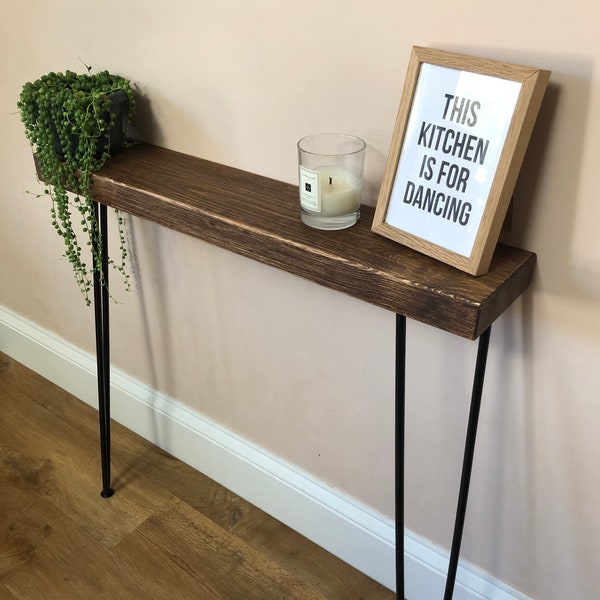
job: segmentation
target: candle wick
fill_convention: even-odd
[[[329,185],[332,185],[332,177],[329,177]]]

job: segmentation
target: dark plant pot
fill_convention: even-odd
[[[111,154],[122,148],[126,143],[127,139],[126,135],[128,124],[128,119],[129,99],[127,93],[123,90],[118,90],[108,96],[111,103],[110,112],[102,116],[107,123],[110,119],[110,113],[114,115],[114,123],[108,132],[109,150]],[[58,136],[53,122],[52,124],[55,134],[55,139],[54,143],[56,152],[62,157],[66,154]],[[98,140],[95,155],[96,158],[100,158],[105,150],[105,139]],[[74,152],[79,144],[79,135],[72,135],[70,139],[71,151]]]
[[[109,148],[111,152],[117,151],[125,145],[127,140],[126,136],[128,125],[128,119],[129,99],[127,93],[123,90],[119,90],[110,95],[111,105],[111,111],[115,116],[114,126],[109,130]],[[100,149],[100,154],[102,153],[102,149]]]

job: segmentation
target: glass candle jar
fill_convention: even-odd
[[[335,133],[323,133],[304,137],[298,143],[300,208],[302,221],[313,228],[329,230],[343,229],[353,225],[359,220],[366,143],[354,135]]]

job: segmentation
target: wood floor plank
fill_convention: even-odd
[[[4,600],[17,600],[17,599],[7,587],[0,583],[0,597]]]
[[[16,407],[10,407],[10,401],[2,404],[7,418],[0,423],[0,461],[10,470],[21,477],[38,492],[43,494],[56,506],[69,514],[106,546],[113,545],[147,518],[155,508],[172,496],[169,492],[154,486],[142,476],[111,499],[100,498],[99,470],[97,466],[97,447],[93,453],[91,443],[82,440],[62,422],[36,405],[27,407],[27,415],[20,414]],[[19,404],[23,407],[23,398],[17,398]],[[34,424],[40,425],[41,430],[34,430]]]
[[[291,530],[284,525],[272,519],[255,509],[236,524],[232,532],[248,543],[257,551],[275,561],[291,573],[293,573],[317,589],[325,598],[346,599],[391,600],[397,598],[394,593],[382,586],[374,585],[373,581],[362,573],[351,568],[322,548]]]
[[[3,492],[0,496],[0,521],[2,525],[0,529],[0,582],[4,580],[8,574],[18,569],[27,563],[35,549],[44,539],[48,533],[50,527],[47,523],[42,526],[31,515],[31,507],[37,500],[36,495],[25,489],[25,485],[12,473],[0,466],[0,488]]]
[[[172,568],[179,573],[179,593],[186,598],[238,598],[246,600],[263,600],[267,598],[287,598],[291,600],[326,600],[319,592],[254,549],[236,536],[225,531],[185,503],[177,501],[151,517],[115,549],[122,554],[124,560],[133,555],[136,565],[145,560],[150,563],[143,569],[152,572],[156,563],[172,562]],[[132,550],[132,540],[138,548],[141,537],[147,544],[143,553],[136,556]],[[177,553],[172,552],[177,547]]]
[[[107,499],[100,498],[100,471],[97,412],[0,352],[0,534],[0,598],[8,600],[50,600],[102,598],[176,600],[388,600],[395,595],[213,481],[118,424],[112,423],[114,497]]]
[[[146,580],[136,569],[119,561],[118,557],[41,494],[33,491],[14,474],[0,467],[0,485],[4,493],[0,498],[0,522],[5,526],[0,537],[0,583],[10,596],[22,600],[62,600],[67,599],[158,597],[150,595],[151,589]]]

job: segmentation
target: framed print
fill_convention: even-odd
[[[535,121],[550,75],[548,71],[428,48],[413,47],[372,227],[373,231],[471,274],[480,275],[487,272],[500,232]]]

